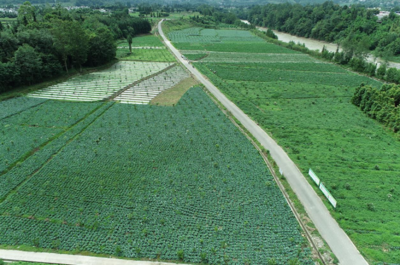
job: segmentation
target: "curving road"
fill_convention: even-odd
[[[207,89],[235,116],[242,124],[266,149],[270,151],[271,156],[282,170],[288,182],[293,190],[296,194],[321,235],[328,244],[342,265],[366,265],[368,264],[359,252],[353,243],[330,214],[322,201],[310,185],[297,167],[279,145],[263,130],[240,109],[223,95],[220,91],[186,60],[182,56],[182,55],[171,43],[164,34],[161,27],[163,20],[158,23],[158,30],[164,41],[167,46],[184,66],[200,81],[204,84]]]

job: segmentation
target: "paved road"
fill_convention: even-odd
[[[205,86],[243,125],[270,153],[272,157],[283,172],[286,177],[288,182],[296,194],[321,235],[330,247],[339,260],[340,264],[345,265],[364,265],[368,264],[362,256],[344,231],[339,226],[333,218],[319,197],[296,166],[281,147],[263,130],[240,109],[223,95],[220,91],[186,60],[182,58],[181,54],[171,43],[165,36],[161,27],[162,21],[160,21],[158,26],[159,32],[167,46],[191,73],[199,79]]]
[[[20,251],[12,250],[0,250],[0,258],[9,261],[19,261],[38,262],[56,264],[79,265],[177,265],[179,264],[171,263],[154,262],[146,261],[137,261],[125,260],[109,258],[102,258],[86,256],[77,255],[57,254],[53,253],[31,252]]]

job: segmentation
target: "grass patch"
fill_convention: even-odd
[[[209,55],[206,53],[198,53],[196,54],[184,54],[187,59],[192,60],[200,60],[206,57],[207,56]]]
[[[162,26],[164,34],[168,35],[169,32],[185,29],[192,27],[193,27],[193,25],[189,20],[185,19],[182,19],[178,20],[167,20],[162,23]]]
[[[138,36],[133,38],[132,41],[132,47],[164,47],[164,45],[159,38],[153,35],[141,35],[143,36]],[[118,47],[122,47],[129,48],[129,44],[128,44],[127,40],[120,40],[116,43]]]
[[[400,63],[400,56],[391,56],[393,57],[389,57],[388,60],[390,62]]]
[[[175,86],[162,92],[151,101],[150,104],[154,105],[167,106],[173,106],[177,104],[181,98],[186,92],[190,88],[198,84],[199,82],[195,79],[192,77],[186,78],[188,79],[183,80]]]
[[[132,49],[132,53],[129,52],[129,49],[118,49],[117,52],[117,57],[123,60],[141,61],[156,62],[176,62],[176,58],[165,48],[161,49]]]

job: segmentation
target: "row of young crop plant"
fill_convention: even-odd
[[[131,54],[129,49],[119,49],[117,54],[120,59],[123,60],[146,61],[149,62],[176,62],[176,58],[165,48],[164,47],[160,47],[155,49],[151,48],[150,49],[141,47],[143,48],[139,48],[133,49]]]
[[[227,80],[264,82],[274,82],[279,81],[317,85],[321,85],[349,87],[356,86],[363,82],[372,86],[379,87],[381,83],[373,79],[367,78],[351,72],[346,73],[334,72],[327,73],[325,72],[318,72],[320,63],[315,65],[315,71],[296,71],[292,70],[286,71],[284,69],[284,65],[279,69],[271,68],[277,64],[268,65],[270,64],[251,64],[247,65],[220,63],[195,63],[195,66],[206,75],[215,75],[216,79]]]
[[[225,52],[209,52],[209,55],[204,59],[200,62],[215,63],[260,63],[264,64],[269,63],[280,63],[285,62],[285,64],[292,63],[296,63],[300,64],[305,63],[315,63],[320,62],[315,59],[307,55],[303,54],[265,54],[247,53]]]
[[[138,104],[147,104],[160,93],[165,90],[171,88],[176,85],[183,80],[189,77],[189,75],[181,66],[176,66],[162,73],[144,81],[128,89],[113,100],[123,103]]]
[[[265,42],[264,40],[254,35],[250,31],[234,30],[223,30],[207,29],[193,28],[189,28],[183,30],[171,32],[168,35],[170,40],[175,43],[202,43],[225,42]]]
[[[67,130],[58,137],[51,141],[41,148],[37,149],[22,161],[11,168],[7,171],[1,173],[0,182],[0,201],[2,201],[15,189],[28,178],[34,174],[36,170],[40,169],[51,157],[59,152],[66,144],[80,133],[113,104],[112,102],[106,103],[79,103],[55,102],[59,104],[59,110],[72,116],[75,115],[70,111],[72,103],[80,107],[84,107],[84,105],[91,105],[94,111],[90,111],[90,115],[86,117]],[[38,113],[38,116],[51,119],[53,115]],[[22,142],[27,146],[27,139],[24,138]],[[53,122],[57,122],[55,118]],[[81,113],[84,112],[82,108]]]
[[[254,53],[258,54],[263,53],[288,54],[300,54],[299,52],[285,48],[285,47],[273,45],[266,42],[212,42],[206,43],[184,42],[173,43],[175,47],[180,50],[197,50],[206,51],[225,52],[248,53]]]
[[[9,99],[1,101],[0,102],[0,107],[1,111],[0,116],[0,120],[16,114],[27,109],[35,106],[41,104],[47,100],[45,99],[32,99],[24,97],[18,97]]]
[[[119,62],[110,68],[103,71],[88,74],[69,79],[68,81],[55,85],[49,87],[29,94],[28,97],[56,99],[75,101],[97,101],[105,99],[134,82],[165,69],[171,63],[139,62]]]
[[[0,102],[0,106],[11,106],[15,103],[22,104],[26,104],[25,110],[0,121],[0,174],[6,169],[43,144],[55,137],[60,133],[85,117],[86,114],[90,112],[99,105],[99,103],[91,104],[86,103],[74,104],[67,102],[46,101],[42,104],[38,104],[38,100],[33,98],[17,98]],[[16,110],[25,109],[21,105],[19,108],[11,109],[9,113]],[[13,103],[8,102],[13,101]]]
[[[142,36],[133,38],[132,41],[132,45],[131,43],[132,48],[135,47],[160,47],[165,48],[164,44],[161,41],[157,36],[151,35],[145,35],[147,36]],[[129,48],[129,44],[127,40],[122,40],[117,42],[117,46],[120,47]]]
[[[297,222],[261,157],[244,135],[231,123],[211,100],[200,88],[191,88],[174,108],[146,105],[114,104],[75,139],[67,145],[48,163],[0,205],[0,244],[25,245],[66,250],[76,250],[138,258],[158,258],[162,260],[180,260],[191,263],[266,264],[274,259],[279,264],[286,264],[290,261],[311,264],[309,249],[304,248],[304,241]]]

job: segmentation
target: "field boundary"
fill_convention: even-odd
[[[127,90],[142,82],[147,80],[158,75],[171,69],[175,66],[176,66],[176,63],[172,63],[171,65],[165,68],[158,72],[151,75],[145,77],[139,80],[132,83],[127,86],[116,92],[106,99],[105,100],[105,101],[109,101],[113,100],[117,97],[119,96]]]
[[[287,193],[285,188],[280,181],[278,176],[277,176],[275,171],[268,158],[263,152],[256,142],[250,137],[244,128],[236,122],[236,120],[229,115],[227,110],[223,108],[221,103],[211,95],[207,89],[206,93],[213,101],[226,116],[241,132],[253,145],[257,150],[262,157],[273,177],[278,186],[285,198],[290,208],[305,234],[305,236],[318,256],[323,265],[329,265],[325,261],[322,255],[314,242],[311,235],[307,229],[306,226],[301,219],[300,216]]]

